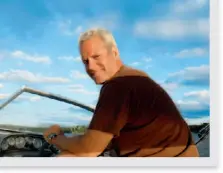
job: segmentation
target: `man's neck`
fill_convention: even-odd
[[[117,67],[111,78],[115,77],[117,74],[117,73],[121,71],[124,66],[124,64],[120,61],[117,62]]]
[[[114,78],[118,73],[119,72],[121,71],[124,66],[125,65],[121,62],[117,62],[117,67],[115,71],[113,73],[109,79],[102,83],[103,86],[106,82],[107,82]]]

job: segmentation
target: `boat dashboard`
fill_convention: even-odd
[[[10,134],[2,136],[1,135],[0,142],[0,157],[50,157],[55,154],[59,152],[59,150],[54,146],[46,142],[42,135],[33,134],[25,133],[16,133],[14,134]]]

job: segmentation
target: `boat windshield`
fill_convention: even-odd
[[[30,88],[24,87],[24,88],[15,93],[9,97],[0,100],[0,128],[12,130],[38,132],[42,133],[43,131],[51,125],[58,124],[64,129],[68,129],[72,132],[76,132],[79,133],[84,131],[88,125],[90,121],[94,111],[94,107],[85,105],[74,100],[50,93],[48,93]]]

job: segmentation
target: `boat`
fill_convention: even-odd
[[[55,146],[51,145],[44,140],[43,134],[39,132],[35,132],[24,129],[20,129],[0,128],[0,157],[51,157],[55,156],[61,152]],[[94,108],[92,106],[84,104],[75,100],[57,94],[46,92],[29,87],[24,86],[14,93],[0,105],[0,111],[2,110],[15,100],[17,98],[24,93],[28,93],[51,99],[69,104],[83,109],[92,113],[94,112]],[[209,144],[209,128],[209,124],[208,124],[198,132],[198,139],[196,142],[198,149],[202,156],[206,157],[208,155],[202,154],[204,146],[203,145]],[[106,150],[98,157],[111,157],[115,156],[114,152]],[[209,150],[209,145],[208,146],[208,152]]]

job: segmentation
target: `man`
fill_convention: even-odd
[[[111,33],[103,29],[92,29],[82,34],[79,43],[79,48],[83,63],[88,74],[96,84],[101,84],[102,86],[99,98],[93,117],[85,134],[79,136],[67,138],[61,132],[60,126],[56,125],[49,128],[44,134],[46,141],[48,135],[52,133],[58,134],[57,138],[47,141],[55,145],[63,151],[57,156],[95,157],[99,156],[108,146],[115,151],[118,157],[187,157],[199,157],[198,151],[193,141],[189,127],[181,116],[173,101],[166,92],[145,73],[139,70],[133,69],[127,66],[122,63],[116,42]]]

